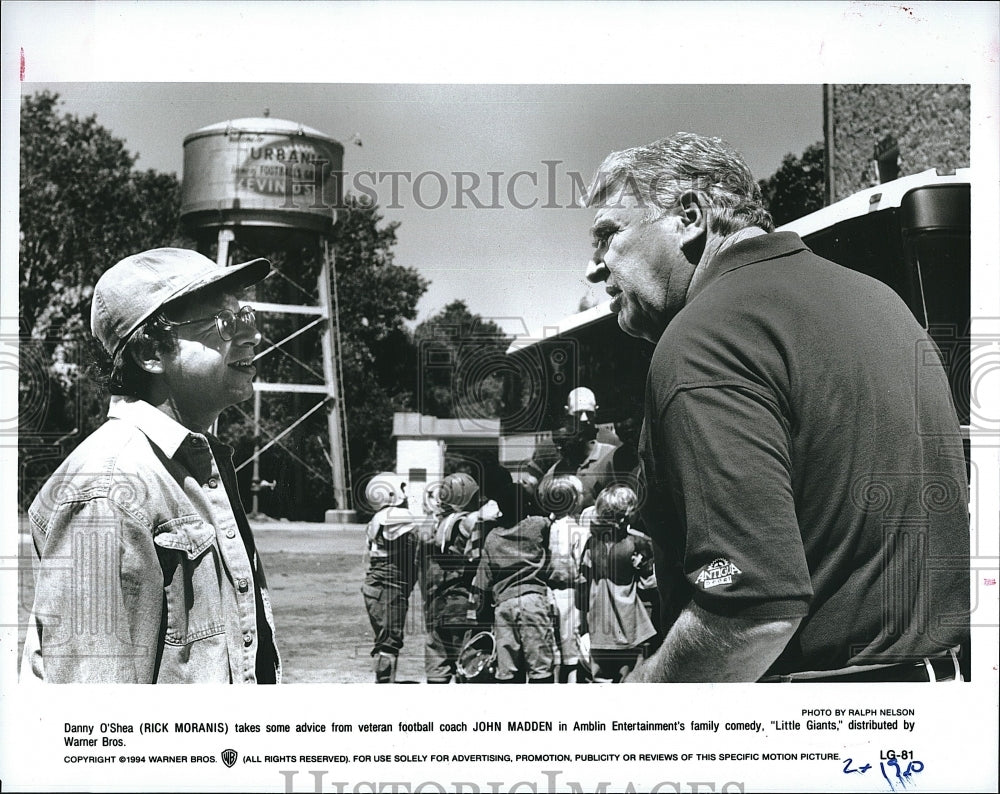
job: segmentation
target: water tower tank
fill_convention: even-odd
[[[187,230],[194,235],[223,227],[256,227],[305,230],[323,233],[330,231],[334,218],[334,210],[341,202],[343,146],[331,137],[296,122],[271,118],[245,118],[209,125],[186,136],[183,143],[184,159],[181,204],[181,220]]]

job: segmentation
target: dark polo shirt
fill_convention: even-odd
[[[661,548],[658,581],[674,615],[689,598],[712,613],[764,619],[802,617],[804,622],[772,671],[835,669],[849,664],[892,663],[933,653],[957,644],[967,632],[969,601],[969,525],[967,480],[958,425],[945,374],[930,340],[900,298],[887,285],[813,255],[795,233],[774,233],[738,242],[718,255],[660,339],[651,361],[640,453],[649,494],[644,506],[645,527]]]

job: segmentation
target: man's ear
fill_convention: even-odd
[[[681,195],[678,203],[682,225],[681,234],[681,248],[689,248],[696,245],[703,245],[707,238],[708,226],[708,208],[703,196],[696,191],[688,190]]]
[[[130,346],[127,352],[141,369],[152,374],[162,374],[164,370],[161,353],[156,344],[151,340],[144,338],[138,338],[136,343]]]

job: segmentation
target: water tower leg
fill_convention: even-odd
[[[229,245],[235,238],[235,234],[231,229],[225,228],[220,228],[218,234],[217,259],[217,263],[221,266],[225,267],[229,265]]]
[[[336,351],[334,343],[334,320],[330,289],[330,280],[331,255],[326,255],[319,276],[319,292],[320,304],[326,311],[327,322],[321,338],[324,377],[327,389],[329,407],[328,414],[328,429],[330,445],[330,459],[333,488],[337,504],[336,513],[344,516],[338,520],[345,521],[352,520],[347,513],[351,509],[346,481],[346,471],[344,461],[345,451],[342,430],[342,405],[340,385],[334,358]]]
[[[251,515],[255,517],[259,515],[260,468],[259,464],[260,448],[261,397],[261,391],[254,390],[254,444],[252,470],[252,506]]]

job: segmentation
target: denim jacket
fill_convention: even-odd
[[[35,598],[21,666],[21,681],[155,683],[254,683],[258,636],[255,586],[260,586],[264,613],[273,635],[272,609],[261,567],[250,560],[220,472],[218,456],[231,472],[231,449],[204,434],[193,433],[144,401],[113,398],[108,421],[73,451],[45,485],[28,510],[34,551]],[[280,662],[275,651],[276,678],[280,681]]]

